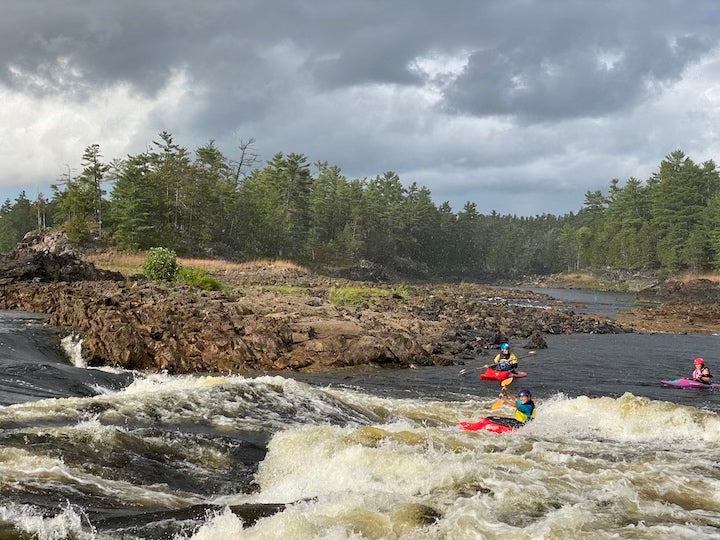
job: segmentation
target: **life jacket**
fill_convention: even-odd
[[[697,381],[702,382],[701,378],[704,377],[712,378],[712,376],[708,368],[704,366],[695,369],[692,374],[692,378]]]
[[[498,369],[502,371],[508,371],[516,368],[518,364],[517,358],[515,354],[511,352],[505,354],[501,353],[497,354],[493,361],[495,365],[495,369]]]
[[[531,410],[530,414],[527,414],[516,407],[515,413],[514,415],[517,420],[524,423],[534,418],[536,409],[533,401],[531,400],[524,404],[518,399],[516,399],[516,405],[525,407],[530,406]]]

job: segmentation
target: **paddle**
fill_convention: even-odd
[[[501,389],[500,398],[491,405],[491,409],[497,409],[501,407],[504,403],[503,394],[503,389],[507,386],[513,381],[513,377],[509,377],[501,382]]]

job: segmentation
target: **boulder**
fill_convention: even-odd
[[[121,281],[125,279],[120,273],[96,268],[92,263],[82,261],[71,246],[64,233],[55,231],[33,231],[26,234],[14,251],[0,260],[0,283],[8,283],[14,281],[33,281],[50,282],[63,281],[70,282],[88,280],[96,281],[101,280]]]

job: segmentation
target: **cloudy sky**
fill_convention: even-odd
[[[13,199],[24,189],[32,199],[67,172],[78,174],[84,148],[96,142],[107,161],[144,151],[161,130],[172,133],[176,142],[192,150],[213,139],[228,158],[239,157],[240,142],[254,137],[256,151],[264,161],[277,152],[295,152],[339,166],[348,178],[371,178],[386,171],[396,171],[405,185],[416,182],[429,188],[437,205],[446,200],[458,212],[467,200],[476,203],[479,211],[531,215],[579,211],[587,190],[607,190],[611,179],[648,178],[667,154],[679,148],[698,163],[710,159],[720,163],[720,8],[716,0],[496,0],[203,0],[2,0],[0,22],[0,197]]]

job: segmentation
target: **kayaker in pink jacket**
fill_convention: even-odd
[[[696,358],[694,361],[695,368],[692,374],[692,379],[705,384],[711,384],[712,380],[712,376],[709,369],[704,364],[704,360],[701,358]]]

